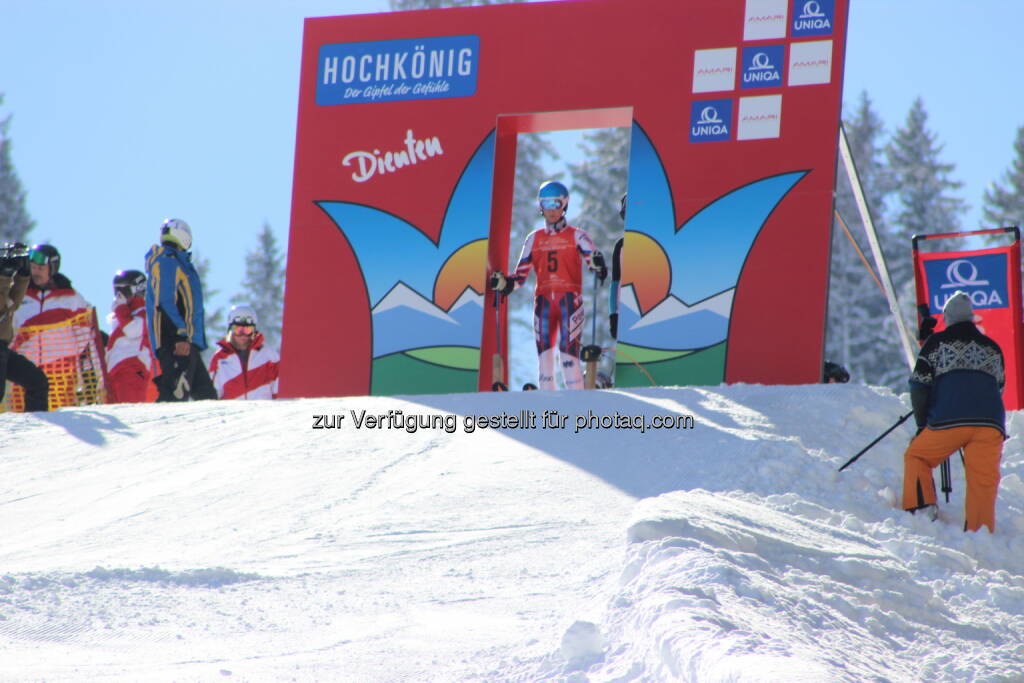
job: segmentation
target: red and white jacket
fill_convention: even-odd
[[[579,294],[582,290],[583,264],[590,264],[595,247],[591,237],[583,229],[566,224],[563,219],[553,226],[548,225],[529,234],[523,246],[517,266],[511,278],[517,287],[524,285],[531,270],[536,274],[535,296],[558,296],[567,292]]]
[[[218,341],[218,348],[211,360],[209,371],[220,399],[272,399],[277,397],[279,355],[274,349],[264,345],[264,336],[257,332],[249,349],[248,360],[244,367],[239,354],[227,339]]]
[[[115,299],[112,311],[108,318],[112,331],[109,337],[106,352],[106,361],[109,375],[128,369],[149,373],[153,366],[153,357],[148,338],[145,303],[143,298],[136,296],[123,303]]]
[[[28,325],[42,325],[60,322],[67,319],[91,306],[77,291],[72,288],[69,280],[60,273],[53,277],[54,287],[47,289],[39,289],[30,283],[20,307],[14,313],[13,322],[15,329]]]
[[[41,336],[18,332],[20,328],[33,325],[46,325],[63,322],[89,308],[90,304],[72,287],[70,282],[62,273],[53,276],[53,288],[39,289],[30,283],[20,307],[14,312],[13,321],[16,336],[12,346],[38,364],[58,360],[67,356],[77,356],[88,337],[87,328],[76,330],[69,328],[58,328],[46,330]]]

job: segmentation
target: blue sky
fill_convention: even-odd
[[[169,215],[184,218],[194,227],[196,252],[211,261],[211,286],[220,292],[211,305],[225,307],[244,276],[244,259],[264,221],[269,222],[283,247],[287,242],[303,17],[387,11],[387,0],[261,0],[178,0],[168,3],[121,0],[0,0],[0,90],[6,97],[0,116],[12,115],[13,162],[29,194],[29,210],[37,223],[31,241],[52,241],[63,252],[63,270],[103,317],[109,308],[112,273],[121,268],[141,267],[144,252],[156,239],[160,222]],[[960,195],[972,208],[963,221],[966,230],[980,227],[983,187],[1002,176],[1011,162],[1015,130],[1024,123],[1024,94],[1019,86],[1017,33],[1024,22],[1024,3],[1014,0],[967,3],[960,0],[855,0],[852,4],[844,90],[850,104],[866,89],[890,131],[902,124],[915,97],[922,96],[947,161],[956,164],[954,177],[966,183]]]

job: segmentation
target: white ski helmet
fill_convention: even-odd
[[[244,305],[236,305],[230,311],[228,317],[228,326],[229,328],[235,325],[245,325],[258,326],[258,318],[256,312],[250,306]]]
[[[175,218],[169,218],[164,221],[161,227],[161,242],[170,242],[186,252],[190,249],[192,242],[192,233],[189,225],[183,220]]]

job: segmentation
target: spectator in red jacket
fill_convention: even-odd
[[[234,306],[230,312],[228,333],[225,339],[218,342],[218,349],[211,359],[210,372],[219,399],[273,399],[277,397],[279,355],[275,350],[266,345],[263,335],[257,329],[258,320],[255,311],[247,306]]]
[[[81,324],[69,324],[72,319],[92,307],[72,286],[70,280],[60,271],[61,255],[55,246],[47,244],[37,244],[29,251],[30,281],[21,305],[14,313],[13,320],[16,336],[11,346],[42,369],[49,379],[49,397],[51,409],[78,404],[76,393],[80,379],[81,370],[87,370],[94,379],[99,368],[82,368],[82,362],[91,361],[92,320],[81,319]]]
[[[152,374],[153,356],[149,343],[144,299],[146,276],[139,270],[121,270],[116,273],[113,282],[115,296],[111,314],[108,318],[113,328],[107,343],[106,358],[108,373],[108,403],[146,402],[149,393]]]

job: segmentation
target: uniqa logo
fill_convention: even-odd
[[[758,52],[752,57],[750,66],[747,72],[743,74],[744,83],[752,83],[769,81],[773,82],[781,79],[779,72],[772,64],[769,55],[764,52]]]
[[[826,29],[831,30],[831,24],[827,16],[822,10],[820,4],[815,0],[809,0],[804,3],[802,13],[794,22],[794,29],[798,30],[821,29]]]
[[[974,308],[994,308],[1003,307],[1006,305],[996,288],[988,291],[981,289],[976,289],[968,294]],[[933,310],[942,311],[946,303],[951,297],[955,296],[955,292],[947,292],[941,295],[937,293],[933,296]]]
[[[958,259],[951,262],[946,269],[946,275],[947,283],[940,285],[940,289],[957,288],[967,286],[984,286],[990,284],[988,280],[978,280],[978,274],[979,274],[977,266],[968,259]]]
[[[751,60],[751,69],[756,70],[773,69],[769,56],[763,52],[757,52]]]
[[[707,106],[701,110],[700,117],[696,125],[703,125],[718,124],[722,123],[716,108],[712,106]]]
[[[799,18],[802,19],[825,18],[825,15],[821,8],[820,4],[815,0],[809,0],[804,3],[802,13]]]
[[[692,127],[691,133],[695,137],[714,135],[728,135],[728,129],[720,117],[717,109],[713,106],[706,106],[700,112],[699,118]]]
[[[391,173],[437,156],[443,155],[443,149],[437,136],[419,140],[415,138],[412,129],[408,129],[404,140],[405,148],[397,151],[388,151],[382,154],[378,148],[371,151],[354,151],[347,154],[342,161],[343,166],[356,165],[356,169],[352,174],[352,179],[356,182],[364,182],[379,174]]]

